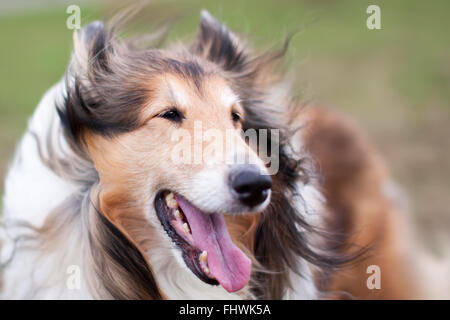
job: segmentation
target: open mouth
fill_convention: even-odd
[[[180,195],[167,191],[160,191],[155,200],[155,204],[157,215],[166,232],[172,240],[182,251],[182,257],[189,269],[200,279],[206,283],[214,285],[221,284],[228,292],[234,292],[243,288],[249,281],[251,269],[251,261],[231,240],[222,214],[214,213],[204,213]]]

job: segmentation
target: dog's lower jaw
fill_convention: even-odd
[[[155,278],[159,288],[164,294],[167,299],[198,299],[233,300],[246,299],[251,298],[248,286],[237,292],[231,293],[227,292],[223,287],[216,285],[211,285],[207,284],[194,275],[190,269],[186,265],[181,255],[181,251],[177,248],[166,249],[173,245],[166,239],[159,248],[154,247],[148,251],[148,260],[154,272]]]
[[[230,300],[247,299],[251,298],[250,289],[248,285],[239,291],[232,293],[226,291],[222,286],[208,284],[199,279],[187,266],[182,256],[182,252],[178,246],[174,244],[172,240],[167,234],[160,222],[152,205],[152,209],[148,213],[149,221],[152,224],[157,235],[158,240],[150,246],[145,248],[145,253],[148,263],[152,270],[159,288],[167,299],[203,299]]]

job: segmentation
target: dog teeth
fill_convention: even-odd
[[[208,267],[206,266],[202,266],[202,269],[205,274],[208,275],[210,274],[210,271]]]
[[[184,223],[183,225],[183,229],[187,232],[189,233],[190,231],[190,229],[187,223]]]
[[[199,256],[200,266],[202,270],[208,277],[213,278],[211,275],[207,262],[207,258],[208,256],[207,251],[203,251]]]
[[[182,216],[179,210],[177,208],[174,212],[174,216],[178,219],[181,219],[182,217]]]
[[[203,251],[200,255],[199,257],[200,261],[206,263],[207,261],[207,251]]]
[[[172,192],[168,194],[167,194],[165,198],[166,203],[169,208],[176,209],[178,206],[178,204],[175,198],[173,193]]]

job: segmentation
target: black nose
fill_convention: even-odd
[[[242,203],[250,207],[253,207],[262,203],[267,199],[272,183],[270,176],[260,174],[259,168],[254,165],[248,165],[240,167],[233,170],[230,175],[230,182],[233,189]]]

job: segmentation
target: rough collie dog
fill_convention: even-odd
[[[74,51],[64,79],[46,93],[30,121],[6,179],[3,219],[1,298],[200,299],[270,298],[307,299],[327,297],[327,291],[346,291],[357,297],[367,297],[365,267],[348,277],[344,269],[336,270],[356,252],[381,236],[370,233],[362,240],[351,236],[366,217],[377,222],[371,229],[392,225],[387,217],[395,205],[382,191],[386,179],[374,162],[366,143],[351,139],[359,136],[347,122],[324,111],[300,112],[283,91],[284,83],[275,71],[285,49],[257,54],[247,48],[244,41],[207,13],[203,11],[199,33],[191,43],[167,48],[142,48],[119,38],[114,27],[95,21],[74,34]],[[215,156],[205,152],[200,161],[173,162],[173,152],[181,143],[172,138],[182,131],[192,137],[181,142],[187,151],[208,145],[207,141],[195,142],[196,126],[199,122],[204,130],[213,129],[231,136],[236,143],[226,147],[221,161],[208,161]],[[380,264],[387,268],[395,263],[389,276],[395,278],[397,290],[409,288],[406,269],[400,267],[404,260],[393,238],[382,244],[390,248]],[[328,199],[323,198],[319,191],[313,162],[307,154],[313,154],[323,168],[326,184],[320,187]],[[270,132],[252,145],[240,135],[251,129]],[[267,145],[277,165],[274,173],[258,151],[261,145]],[[362,208],[351,205],[364,198],[371,205]],[[342,149],[335,150],[333,140],[340,137]],[[356,250],[345,247],[351,242],[357,243]],[[361,210],[368,214],[363,218],[356,217]],[[403,297],[388,293],[382,297]],[[359,177],[370,171],[374,176]],[[347,194],[353,186],[356,195]]]

